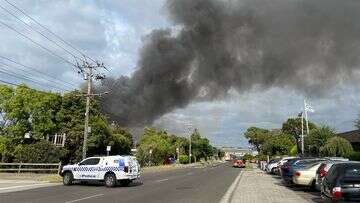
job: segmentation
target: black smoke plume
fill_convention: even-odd
[[[271,87],[291,88],[307,94],[318,95],[330,89],[340,82],[351,81],[358,75],[360,54],[360,2],[355,0],[196,0],[168,0],[165,6],[169,17],[175,26],[165,30],[154,30],[145,40],[141,51],[137,69],[131,77],[110,78],[97,88],[99,91],[111,89],[110,95],[104,97],[101,102],[103,110],[110,118],[125,126],[138,126],[149,124],[164,114],[172,111],[177,108],[182,108],[194,101],[220,99],[226,96],[231,89],[240,93],[256,86],[265,89]]]

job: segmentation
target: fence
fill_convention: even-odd
[[[61,167],[61,162],[59,163],[0,163],[0,172],[15,172],[19,173],[24,172],[30,172],[49,173],[56,173],[54,172],[60,173]]]

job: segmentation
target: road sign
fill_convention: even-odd
[[[111,146],[107,146],[107,150],[106,148],[107,152],[109,152],[111,151]]]

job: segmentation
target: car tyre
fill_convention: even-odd
[[[105,183],[105,186],[108,187],[115,187],[116,185],[116,178],[115,174],[113,174],[109,173],[111,174],[106,174],[104,179]]]
[[[275,174],[274,175],[276,174],[276,169],[274,168],[271,169],[271,174]]]
[[[124,179],[126,180],[122,180],[118,181],[120,182],[120,185],[125,187],[129,186],[132,181],[133,180]]]
[[[73,174],[70,172],[66,172],[63,176],[63,184],[67,186],[72,185],[73,183],[74,177],[73,179]]]

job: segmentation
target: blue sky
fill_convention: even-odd
[[[90,56],[104,62],[111,71],[106,74],[112,76],[127,75],[131,76],[136,68],[139,50],[142,44],[142,38],[156,28],[171,28],[176,29],[168,19],[164,10],[164,0],[82,1],[69,0],[65,1],[38,1],[22,0],[13,2],[47,27]],[[209,102],[195,102],[183,109],[178,109],[162,117],[154,122],[155,126],[168,129],[172,133],[187,135],[183,123],[190,122],[195,127],[216,146],[235,146],[248,147],[247,142],[243,135],[244,131],[251,126],[255,126],[267,128],[280,128],[282,123],[289,117],[295,117],[300,110],[305,96],[290,89],[270,88],[264,91],[255,87],[248,91],[239,93],[234,91],[226,99]],[[0,55],[5,56],[61,79],[79,85],[83,81],[81,76],[71,67],[5,27],[0,25]],[[357,117],[360,103],[359,92],[355,85],[339,84],[327,94],[320,98],[316,97],[306,98],[316,111],[308,116],[316,123],[329,125],[340,132],[354,129],[354,121]],[[0,9],[0,19],[41,43],[60,55],[70,60],[73,58],[57,48],[37,34],[26,29],[15,19]],[[15,82],[28,82],[12,78],[0,73],[0,78]],[[0,5],[10,10],[14,9],[4,1],[0,1]],[[30,83],[30,85],[40,89],[50,89],[46,84],[40,86]],[[23,16],[19,17],[35,26],[37,26]]]

